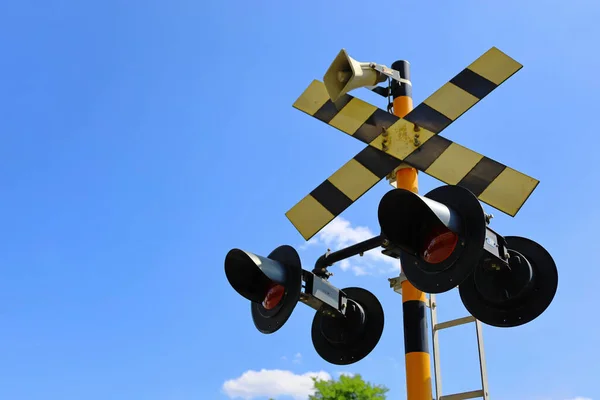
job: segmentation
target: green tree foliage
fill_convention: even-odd
[[[375,386],[368,382],[364,381],[360,375],[348,376],[342,374],[338,380],[319,380],[313,378],[316,391],[314,395],[309,396],[309,400],[385,400],[389,389],[380,385]]]

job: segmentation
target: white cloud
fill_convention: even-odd
[[[340,261],[339,265],[342,271],[346,271],[350,269],[351,267],[351,265],[347,258],[345,259]]]
[[[294,356],[293,363],[298,364],[300,364],[302,361],[302,354],[298,352]]]
[[[287,370],[271,370],[263,369],[259,371],[250,370],[243,373],[240,377],[226,381],[223,385],[223,392],[231,399],[235,399],[240,398],[245,400],[249,400],[263,396],[276,398],[278,396],[290,396],[296,400],[306,400],[308,396],[314,394],[315,390],[312,378],[315,377],[321,380],[331,380],[331,375],[324,371],[314,372],[309,372],[299,375]]]
[[[300,364],[302,361],[302,355],[300,352],[296,352],[292,357],[285,356],[287,355],[283,355],[279,358],[283,361],[287,361],[286,362],[290,360],[295,364]]]
[[[353,266],[352,269],[356,276],[367,275],[369,274],[364,267],[358,266]]]
[[[352,227],[350,222],[341,217],[337,217],[319,232],[317,236],[317,241],[320,241],[329,246],[341,247],[345,247],[358,242],[363,241],[371,237],[375,236],[371,230],[367,227],[357,226],[359,227]]]
[[[356,374],[352,372],[343,371],[339,371],[335,373],[339,376],[338,377],[343,375],[345,376],[352,377]]]
[[[337,217],[326,226],[314,237],[304,244],[299,247],[304,250],[318,245],[335,251],[376,236],[368,227],[360,226],[353,227],[349,221],[341,217]],[[343,260],[336,264],[343,271],[352,271],[356,276],[369,275],[375,272],[384,273],[395,272],[399,272],[399,260],[386,256],[381,253],[382,249],[379,247],[364,253],[364,257],[357,256]]]
[[[568,399],[569,400],[592,400],[591,398],[583,397],[574,397],[576,398]]]

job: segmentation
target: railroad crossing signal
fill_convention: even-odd
[[[368,145],[288,211],[286,216],[307,241],[376,184],[403,163],[407,164],[445,183],[467,188],[480,200],[514,217],[540,181],[438,135],[464,113],[523,67],[497,48],[493,47],[435,92],[402,119],[346,93],[333,102],[324,83],[314,80],[296,101],[293,107],[336,128]]]
[[[294,107],[366,143],[366,147],[285,214],[303,237],[308,240],[382,179],[404,163],[448,184],[421,196],[402,188],[390,190],[380,201],[378,211],[381,234],[341,250],[321,256],[312,271],[303,270],[296,249],[286,245],[278,247],[265,257],[237,249],[230,250],[225,259],[225,273],[230,284],[239,294],[251,302],[251,313],[256,329],[265,334],[273,333],[284,325],[299,301],[316,310],[311,329],[313,345],[322,358],[333,364],[350,364],[361,360],[375,348],[383,332],[384,316],[382,306],[373,294],[363,289],[354,287],[339,289],[328,282],[328,265],[381,246],[385,255],[401,259],[403,272],[412,285],[423,292],[440,293],[458,286],[462,302],[473,317],[490,325],[505,327],[522,325],[539,316],[553,300],[557,287],[558,277],[555,263],[549,253],[538,244],[527,238],[500,235],[488,227],[490,220],[479,201],[484,202],[514,217],[536,187],[539,181],[438,135],[455,120],[523,67],[494,46],[402,118],[378,108],[348,94],[352,90],[363,86],[385,96],[386,89],[374,86],[389,77],[404,85],[412,84],[395,71],[376,63],[360,63],[341,50],[324,76],[325,83],[315,80],[294,103]]]

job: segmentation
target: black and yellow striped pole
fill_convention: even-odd
[[[432,400],[431,370],[427,331],[425,293],[415,288],[409,281],[405,280],[401,283],[402,291],[404,338],[407,400]],[[412,85],[392,80],[391,91],[393,102],[393,111],[395,115],[401,118],[405,116],[413,109],[412,90]],[[403,163],[396,171],[396,187],[409,190],[418,193],[418,177],[417,170]],[[400,72],[400,77],[410,82],[410,64],[404,60],[393,62],[392,69]]]

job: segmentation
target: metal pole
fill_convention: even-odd
[[[424,292],[418,290],[406,280],[402,282],[402,292],[406,378],[407,400],[432,400],[431,369],[427,335],[426,304],[426,296]],[[393,99],[393,111],[396,116],[403,117],[413,110],[412,86],[392,80],[391,91]],[[409,190],[418,193],[418,179],[417,170],[403,163],[396,171],[396,187]],[[408,61],[401,60],[392,63],[392,69],[399,71],[401,77],[410,81],[410,65]]]

